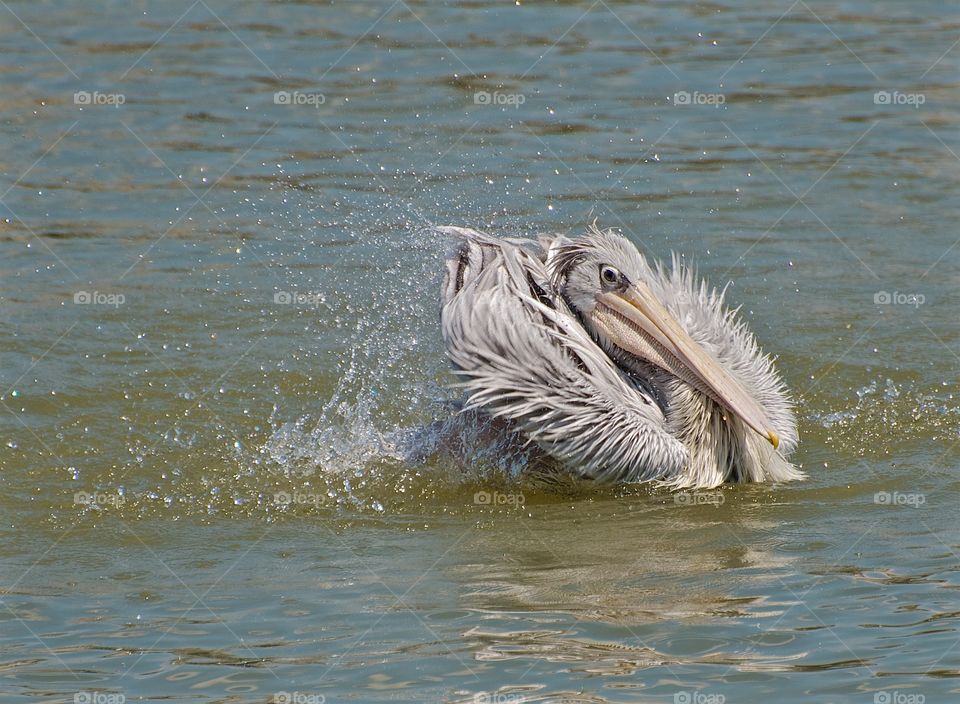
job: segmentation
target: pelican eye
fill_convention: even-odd
[[[600,278],[603,283],[609,285],[616,285],[620,282],[621,274],[616,268],[608,265],[603,265],[600,269]]]

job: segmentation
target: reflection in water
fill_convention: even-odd
[[[740,606],[757,606],[762,597],[737,597],[744,571],[758,572],[786,568],[789,559],[775,554],[770,544],[764,544],[759,521],[753,526],[749,518],[735,515],[737,507],[682,507],[667,496],[636,496],[636,505],[627,509],[620,501],[604,501],[597,509],[573,518],[574,532],[569,534],[571,519],[563,514],[580,510],[579,502],[549,507],[547,522],[505,516],[498,519],[498,531],[473,533],[466,549],[480,559],[482,573],[467,571],[459,577],[470,587],[468,597],[477,608],[528,612],[561,607],[581,618],[630,625],[659,621],[721,615],[738,615]],[[501,531],[513,537],[503,542]]]

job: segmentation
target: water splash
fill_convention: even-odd
[[[914,381],[903,381],[899,383],[888,377],[882,377],[853,390],[854,401],[841,409],[810,413],[807,418],[829,432],[827,442],[847,451],[852,450],[861,456],[890,454],[896,446],[909,441],[951,441],[960,436],[960,409],[956,402],[956,395],[946,381],[933,388]]]
[[[539,453],[502,422],[475,411],[460,412],[452,403],[435,403],[436,416],[433,421],[408,427],[386,428],[378,426],[371,397],[366,397],[355,403],[331,401],[321,418],[315,421],[307,417],[280,425],[259,452],[269,465],[288,477],[328,476],[334,477],[371,471],[375,472],[389,466],[409,470],[428,469],[455,483],[473,481],[496,475],[515,481],[539,458]]]
[[[361,277],[337,282],[344,288],[344,296],[328,295],[331,301],[353,299],[353,310],[342,310],[345,317],[352,313],[356,321],[344,327],[343,352],[337,360],[336,385],[316,414],[293,413],[285,419],[275,405],[270,421],[274,431],[258,449],[254,462],[269,473],[313,485],[327,493],[340,493],[362,505],[375,493],[379,504],[391,504],[391,493],[405,493],[445,483],[450,488],[496,476],[515,482],[539,453],[502,423],[477,412],[461,412],[442,346],[437,320],[436,295],[439,286],[440,256],[447,242],[434,229],[400,227],[378,235],[374,246],[357,248],[358,255],[388,263],[381,271],[363,270]],[[368,229],[354,235],[358,240],[376,235]],[[288,413],[297,400],[281,399]]]

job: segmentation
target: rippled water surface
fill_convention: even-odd
[[[932,704],[960,700],[958,318],[960,178],[960,15],[952,4],[933,2],[462,2],[199,2],[10,2],[0,7],[0,313],[4,335],[0,347],[0,687],[4,701],[363,702],[648,702],[714,704],[761,701]],[[677,252],[728,293],[779,366],[800,404],[802,485],[728,487],[696,498],[643,487],[544,487],[526,478],[527,458],[489,428],[457,422],[437,324],[437,290],[445,245],[430,226],[459,223],[506,235],[579,230],[592,221],[624,231],[650,258]]]

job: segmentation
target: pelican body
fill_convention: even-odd
[[[497,238],[466,228],[442,227],[438,230],[456,239],[456,247],[447,260],[441,300],[441,325],[446,351],[465,390],[467,409],[481,409],[508,422],[576,475],[599,480],[626,482],[654,481],[675,487],[710,488],[729,482],[789,481],[804,477],[787,459],[798,443],[791,400],[773,364],[741,320],[724,306],[723,293],[710,288],[674,258],[671,270],[650,265],[627,238],[592,226],[582,237],[542,236],[539,241]]]

